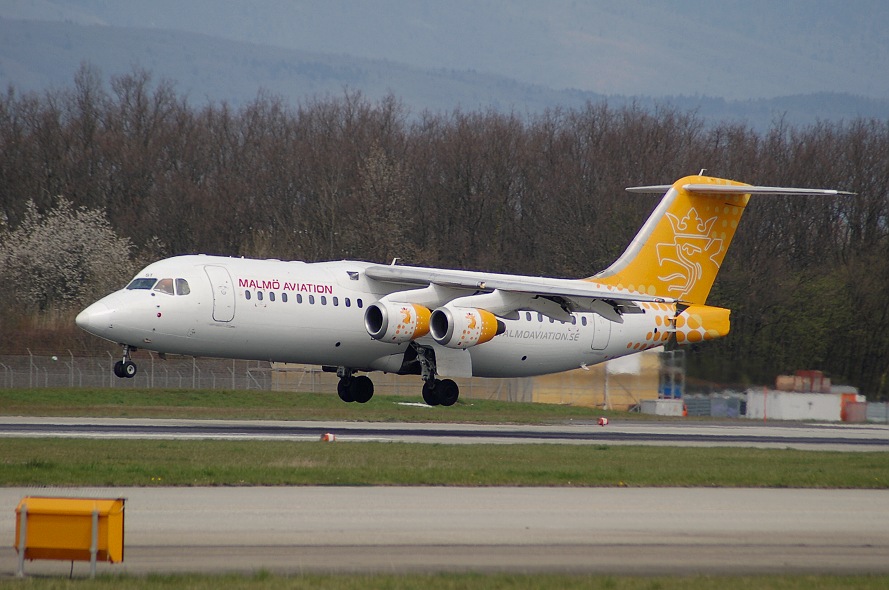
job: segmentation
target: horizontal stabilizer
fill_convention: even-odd
[[[757,195],[822,195],[826,196],[853,195],[857,193],[828,189],[818,189],[739,185],[707,184],[686,184],[681,187],[686,191],[692,193],[721,194],[740,195],[746,194]],[[649,186],[630,187],[625,190],[632,193],[647,193],[662,194],[671,189],[673,185],[653,185]]]
[[[650,185],[652,186],[647,186],[627,187],[625,190],[632,193],[655,194],[663,194],[667,191],[672,188],[672,185]]]

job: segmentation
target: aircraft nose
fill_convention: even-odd
[[[98,335],[103,331],[112,327],[111,319],[112,311],[105,303],[99,301],[87,307],[76,316],[75,321],[76,325],[87,332]]]

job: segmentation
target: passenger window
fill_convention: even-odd
[[[135,278],[125,289],[132,290],[150,290],[154,285],[157,279],[151,278]]]
[[[259,291],[257,293],[257,299],[260,301],[264,300],[263,299],[263,292]]]
[[[246,300],[250,300],[251,298],[251,293],[249,290],[245,290],[245,296]]]
[[[587,317],[585,316],[581,318],[581,322],[583,326],[587,326]]]
[[[359,308],[363,308],[363,302],[361,298],[357,299],[357,307]]]
[[[526,320],[530,322],[531,321],[532,321],[531,313],[530,312],[526,312]]]
[[[576,322],[576,317],[572,315],[571,318],[571,323],[572,325],[576,325],[577,321]]]
[[[297,294],[297,303],[300,304],[303,302],[303,298],[301,294]]]
[[[351,301],[349,297],[345,298],[345,306],[347,307],[351,307]]]
[[[274,292],[270,292],[269,295],[269,300],[273,302],[275,301],[275,294]]]
[[[281,299],[283,303],[287,303],[288,301],[288,297],[287,293],[282,293],[281,298]]]
[[[161,292],[167,294],[173,295],[174,291],[173,278],[165,278],[158,281],[154,288],[155,291]]]
[[[309,304],[313,305],[315,303],[313,295],[309,295],[308,298],[308,300]]]
[[[176,278],[176,288],[177,294],[181,296],[190,294],[190,288],[187,280],[180,278]]]
[[[326,305],[327,303],[326,297],[325,296],[321,296],[320,299],[321,305]]]
[[[543,322],[543,315],[540,313],[537,314],[538,322]]]
[[[332,299],[332,302],[334,306],[338,306],[339,302],[338,303],[338,298],[334,296]]]

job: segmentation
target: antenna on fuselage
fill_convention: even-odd
[[[395,266],[400,259],[399,257],[394,257],[396,258],[393,258],[391,263],[390,264],[391,266]]]

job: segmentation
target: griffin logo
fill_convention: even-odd
[[[657,243],[658,264],[669,272],[664,275],[659,275],[658,279],[667,285],[667,291],[679,295],[688,293],[705,273],[716,273],[719,268],[718,256],[723,251],[723,240],[709,235],[718,216],[703,220],[693,206],[682,219],[670,212],[665,213],[673,229],[674,239],[673,243]]]

